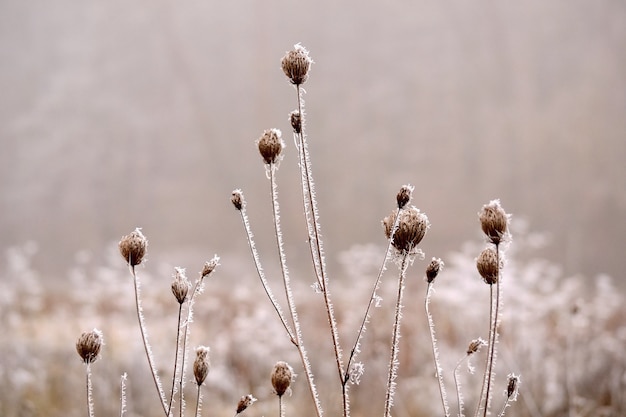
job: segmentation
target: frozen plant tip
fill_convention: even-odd
[[[131,267],[138,265],[142,262],[146,253],[148,242],[144,235],[142,233],[140,228],[136,228],[132,233],[122,238],[119,243],[119,248],[121,256],[128,264]]]
[[[291,112],[289,117],[290,123],[294,132],[294,133],[298,134],[302,133],[302,118],[300,112],[297,110],[295,110]]]
[[[485,248],[480,254],[476,262],[478,271],[485,283],[490,285],[494,284],[498,282],[499,272],[499,264],[498,253],[492,248]]]
[[[237,405],[236,412],[236,414],[240,414],[244,411],[255,402],[258,400],[255,397],[250,394],[241,397]]]
[[[432,283],[444,266],[444,262],[439,258],[435,258],[433,257],[431,261],[426,270],[426,279],[427,283]]]
[[[500,244],[507,234],[508,228],[509,217],[501,206],[499,200],[491,200],[488,204],[484,205],[479,213],[479,218],[482,230],[485,234],[490,242],[497,245]]]
[[[303,84],[307,80],[312,61],[308,54],[308,52],[301,44],[295,44],[293,50],[289,51],[282,59],[281,64],[282,70],[289,79],[292,84],[297,85]]]
[[[413,190],[414,192],[414,187],[410,185],[403,185],[397,195],[397,204],[399,209],[403,209],[410,202],[412,195]]]
[[[237,210],[241,211],[244,206],[245,202],[242,191],[238,189],[232,192],[231,197],[231,202],[236,209]]]
[[[76,348],[77,352],[85,364],[94,363],[98,359],[103,343],[103,336],[102,332],[94,328],[92,331],[82,333],[76,344]]]
[[[280,130],[276,129],[269,129],[264,131],[263,135],[257,140],[258,149],[264,161],[264,163],[269,165],[277,163],[280,159],[281,153],[285,145],[282,139]]]
[[[271,376],[271,381],[274,391],[278,396],[282,396],[289,388],[291,384],[294,380],[296,375],[295,375],[291,366],[287,363],[283,361],[278,361],[275,365],[272,371]]]
[[[383,220],[383,224],[385,235],[388,239],[392,239],[392,245],[401,253],[406,253],[411,254],[415,253],[417,245],[421,242],[427,231],[430,226],[427,216],[413,206],[400,211],[398,225],[392,237],[391,235],[394,224],[398,215],[398,209],[396,209],[387,217]]]
[[[193,365],[193,371],[196,382],[199,386],[203,384],[208,374],[210,367],[210,361],[209,359],[210,347],[200,346],[196,350],[196,358]]]
[[[205,263],[201,272],[201,276],[203,279],[207,277],[214,271],[217,266],[219,266],[219,260],[220,260],[219,256],[215,255],[214,256],[210,261],[205,262]]]
[[[185,269],[176,267],[175,270],[174,278],[171,285],[172,292],[179,304],[183,304],[185,302],[190,286],[190,284],[185,274]]]

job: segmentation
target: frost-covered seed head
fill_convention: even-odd
[[[490,247],[483,250],[480,254],[477,259],[477,269],[481,276],[487,284],[491,285],[497,283],[499,274],[498,256],[496,250]]]
[[[396,198],[397,200],[397,204],[400,209],[402,209],[410,202],[412,195],[413,190],[414,192],[414,187],[410,185],[403,185],[398,193]]]
[[[255,402],[258,400],[250,394],[241,397],[237,405],[236,414],[238,414],[244,411],[245,410]]]
[[[238,189],[233,191],[231,197],[231,201],[234,206],[237,210],[241,210],[244,206],[245,202],[243,194],[240,190]]]
[[[480,338],[473,340],[469,345],[466,353],[469,355],[473,354],[479,351],[481,347],[486,345],[487,343],[481,338]]]
[[[174,278],[171,285],[172,292],[179,304],[183,304],[186,300],[190,285],[190,284],[185,274],[185,269],[176,267],[175,270]]]
[[[285,74],[290,80],[291,84],[298,85],[302,84],[307,80],[312,61],[308,54],[308,52],[301,44],[296,44],[293,50],[286,53],[281,62],[281,66]]]
[[[120,254],[131,267],[138,265],[142,262],[147,250],[148,241],[142,233],[140,228],[136,228],[133,232],[126,236],[122,237],[119,243]]]
[[[94,328],[92,331],[87,332],[83,332],[77,341],[76,346],[77,352],[85,364],[89,364],[94,362],[98,359],[103,343],[103,336],[102,332]]]
[[[292,367],[287,363],[283,361],[278,361],[275,365],[272,371],[271,376],[271,382],[275,392],[279,397],[283,395],[289,388],[295,377]]]
[[[196,382],[199,386],[203,384],[208,374],[210,367],[210,358],[209,360],[210,347],[200,346],[196,350],[196,358],[193,365],[193,371]]]
[[[431,261],[426,270],[426,280],[428,283],[432,283],[442,269],[443,269],[444,265],[443,261],[439,258],[435,258],[433,257]]]
[[[521,382],[520,376],[513,374],[508,374],[507,389],[506,395],[508,400],[512,401],[516,401],[519,390],[519,386]]]
[[[501,206],[499,200],[492,200],[488,204],[484,205],[479,213],[479,218],[482,230],[485,234],[490,242],[497,245],[505,238],[508,230],[509,217]]]
[[[422,240],[430,226],[427,216],[416,208],[412,206],[401,211],[398,226],[392,238],[391,234],[398,214],[398,209],[396,209],[387,217],[383,220],[383,224],[385,235],[388,239],[393,239],[392,244],[399,252],[406,253],[411,253]]]
[[[280,160],[281,152],[285,145],[282,139],[280,130],[272,128],[272,129],[265,130],[263,134],[257,141],[258,148],[260,153],[263,158],[265,164],[273,164]]]
[[[214,257],[209,261],[205,262],[201,275],[202,278],[206,278],[208,276],[214,271],[216,267],[220,265],[219,262],[220,258],[216,255],[214,255]]]
[[[300,112],[297,110],[295,110],[290,113],[290,117],[289,117],[291,125],[293,129],[294,133],[298,134],[302,132],[302,118]]]

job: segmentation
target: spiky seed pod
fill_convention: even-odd
[[[171,285],[172,292],[180,305],[185,302],[190,286],[190,284],[185,274],[185,269],[176,267],[175,270],[174,278]]]
[[[140,264],[143,260],[146,253],[148,242],[144,235],[142,233],[140,228],[136,228],[133,232],[126,236],[122,237],[119,243],[120,254],[129,265],[129,266],[133,267]]]
[[[202,278],[206,278],[208,276],[214,271],[216,267],[220,265],[219,262],[220,258],[216,255],[209,261],[205,262],[203,269],[201,273]]]
[[[291,125],[293,129],[294,133],[299,134],[302,132],[302,118],[300,112],[297,110],[295,110],[290,113],[290,117],[289,117]]]
[[[291,84],[298,85],[302,84],[307,81],[309,71],[313,60],[309,57],[308,52],[301,44],[294,45],[294,49],[286,53],[281,62],[281,66],[285,74],[290,80]]]
[[[98,359],[103,343],[103,336],[102,332],[94,328],[92,331],[87,332],[83,332],[77,341],[76,346],[77,352],[85,364],[89,364],[94,362]]]
[[[520,376],[513,374],[508,374],[507,389],[506,395],[508,400],[512,401],[516,401],[519,390],[520,380]]]
[[[402,252],[411,253],[422,240],[430,226],[427,216],[416,208],[412,206],[401,211],[398,226],[394,234],[392,244],[398,251]],[[388,239],[392,238],[391,235],[393,226],[398,215],[398,209],[395,209],[390,215],[383,220],[383,225],[385,234]]]
[[[244,411],[245,410],[255,402],[258,400],[250,394],[241,397],[237,405],[236,414],[238,414]]]
[[[199,386],[203,384],[209,372],[210,366],[210,358],[209,360],[210,347],[200,346],[196,350],[196,358],[193,365],[193,371],[196,382]]]
[[[276,394],[280,397],[288,390],[295,377],[292,367],[287,363],[283,361],[278,361],[275,365],[272,371],[271,376],[271,382],[273,387]]]
[[[257,140],[257,145],[260,153],[263,158],[265,164],[274,164],[280,160],[281,152],[285,145],[282,139],[280,130],[272,128],[264,131],[263,135]]]
[[[245,202],[243,194],[242,191],[238,189],[233,191],[231,197],[231,201],[234,206],[237,210],[242,210],[244,206]]]
[[[398,193],[396,198],[397,202],[398,208],[402,209],[410,202],[412,195],[413,190],[414,192],[414,187],[410,185],[403,185]]]
[[[426,280],[428,283],[432,283],[442,269],[443,269],[444,265],[443,261],[439,258],[435,258],[433,257],[431,261],[426,270]]]
[[[505,238],[508,230],[509,217],[501,206],[499,200],[491,200],[488,204],[484,205],[479,213],[479,218],[482,230],[485,234],[490,242],[497,245]]]
[[[487,345],[487,343],[481,338],[480,338],[473,340],[469,345],[466,353],[469,355],[473,354],[479,351],[479,349],[483,346]]]
[[[485,282],[490,285],[497,283],[499,274],[499,269],[497,251],[490,247],[483,250],[480,254],[477,259],[477,268],[479,273]]]

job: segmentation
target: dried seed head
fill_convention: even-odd
[[[490,285],[494,284],[498,282],[499,272],[498,258],[497,251],[490,247],[483,250],[480,254],[477,259],[477,267],[478,271],[485,282]]]
[[[255,402],[258,400],[250,394],[241,397],[237,405],[236,414],[238,414],[244,411],[245,410]]]
[[[519,386],[521,382],[520,376],[513,374],[509,374],[508,377],[506,394],[509,401],[516,401],[519,390]]]
[[[303,84],[307,80],[312,61],[308,54],[308,52],[304,47],[297,43],[292,50],[286,53],[281,62],[281,66],[285,74],[290,80],[292,84],[297,85]]]
[[[274,164],[280,160],[281,152],[285,145],[282,139],[280,130],[276,129],[269,129],[264,131],[263,135],[257,140],[257,145],[260,153],[263,158],[265,164]]]
[[[509,217],[501,206],[499,200],[492,200],[488,204],[484,205],[479,213],[479,218],[482,230],[485,234],[490,242],[498,245],[506,236],[508,228]]]
[[[410,185],[403,185],[397,195],[397,204],[400,209],[402,209],[409,203],[411,199],[412,193],[414,191],[414,187]]]
[[[144,235],[142,233],[140,228],[136,228],[132,233],[122,238],[119,243],[119,247],[120,253],[129,266],[133,267],[141,263],[146,253],[148,242]]]
[[[234,206],[237,210],[242,210],[245,204],[245,202],[243,194],[241,190],[238,189],[233,191],[231,197],[231,201]]]
[[[486,346],[488,344],[481,338],[480,338],[473,340],[469,345],[466,353],[469,355],[473,354],[479,351],[482,346]]]
[[[427,216],[416,208],[412,206],[402,210],[400,212],[398,225],[392,240],[392,245],[400,252],[412,253],[423,238],[430,226]],[[386,237],[390,240],[393,227],[398,215],[398,209],[395,209],[390,215],[383,220],[383,225]]]
[[[220,265],[219,262],[220,258],[216,255],[214,255],[214,257],[209,261],[205,262],[201,275],[202,278],[206,278],[208,276],[214,271],[216,267]]]
[[[94,362],[98,359],[103,343],[103,335],[101,331],[95,329],[89,332],[83,332],[76,343],[76,348],[77,352],[85,364],[89,364]]]
[[[302,118],[300,112],[297,110],[295,110],[290,113],[290,122],[293,129],[294,133],[298,134],[302,132]]]
[[[432,283],[442,269],[443,269],[444,265],[443,261],[439,258],[435,258],[433,257],[431,261],[426,270],[426,280],[428,283]]]
[[[210,361],[209,359],[210,347],[200,346],[196,350],[196,358],[193,365],[193,371],[196,382],[199,386],[203,384],[208,374],[210,367]]]
[[[278,361],[275,365],[272,371],[271,376],[271,382],[275,392],[279,397],[283,395],[289,388],[291,384],[295,378],[292,367],[284,361]]]
[[[185,269],[176,267],[175,270],[174,278],[171,285],[172,292],[180,305],[185,302],[190,286],[190,284],[185,274]]]

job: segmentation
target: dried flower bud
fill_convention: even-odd
[[[263,158],[265,164],[273,164],[279,161],[282,150],[285,145],[282,139],[280,130],[273,128],[264,131],[263,135],[256,142],[260,153]]]
[[[410,202],[412,195],[413,190],[414,192],[414,187],[410,185],[403,185],[397,195],[397,204],[400,209],[402,209]]]
[[[176,267],[175,270],[174,278],[171,285],[172,292],[180,305],[185,302],[190,286],[190,284],[185,274],[185,269]]]
[[[392,245],[400,252],[412,253],[423,238],[430,225],[427,216],[416,208],[412,206],[401,211],[397,228],[393,236]],[[398,215],[398,209],[395,209],[390,215],[383,220],[383,225],[386,237],[390,239],[394,224]]]
[[[469,345],[466,353],[469,355],[473,354],[479,351],[479,350],[482,346],[486,346],[488,344],[481,338],[480,338],[473,340]]]
[[[478,271],[485,282],[490,285],[494,284],[498,282],[499,272],[499,264],[497,251],[490,247],[483,250],[477,259],[477,267]]]
[[[290,80],[292,84],[298,85],[302,84],[307,80],[312,61],[308,54],[308,52],[304,47],[297,43],[292,50],[286,53],[281,62],[281,66],[285,74]]]
[[[443,261],[439,258],[435,258],[433,257],[431,261],[426,270],[426,280],[428,283],[432,283],[442,269],[443,269],[444,265]]]
[[[132,233],[122,238],[119,243],[119,247],[120,253],[129,266],[133,267],[141,263],[145,255],[148,243],[148,241],[142,233],[140,228],[136,228]]]
[[[206,278],[209,275],[214,271],[216,267],[220,265],[219,262],[220,258],[216,255],[214,255],[214,257],[209,261],[205,262],[201,275],[202,278]]]
[[[484,205],[479,213],[479,218],[482,230],[488,238],[490,242],[498,245],[506,236],[508,227],[509,217],[501,206],[499,200],[491,200],[488,205]]]
[[[83,332],[76,343],[76,348],[77,352],[85,364],[89,364],[94,362],[98,359],[103,343],[103,335],[101,331],[95,329],[89,332]]]
[[[290,122],[293,129],[294,133],[298,134],[302,132],[302,118],[300,112],[297,110],[295,110],[290,113]]]
[[[243,194],[241,190],[238,189],[233,191],[231,197],[231,201],[234,206],[237,210],[242,210],[244,206],[245,202]]]
[[[203,384],[208,374],[210,366],[210,361],[209,359],[210,347],[200,346],[196,350],[196,358],[193,365],[193,371],[196,382],[199,386]]]
[[[258,400],[250,394],[242,396],[237,405],[236,414],[238,414],[244,411],[245,410],[255,402]]]
[[[506,394],[509,401],[516,401],[519,390],[519,386],[521,382],[520,376],[513,374],[509,374],[508,377]]]
[[[291,384],[295,378],[292,367],[284,361],[278,361],[275,365],[272,371],[271,376],[271,382],[275,392],[279,397],[283,395],[289,388]]]

